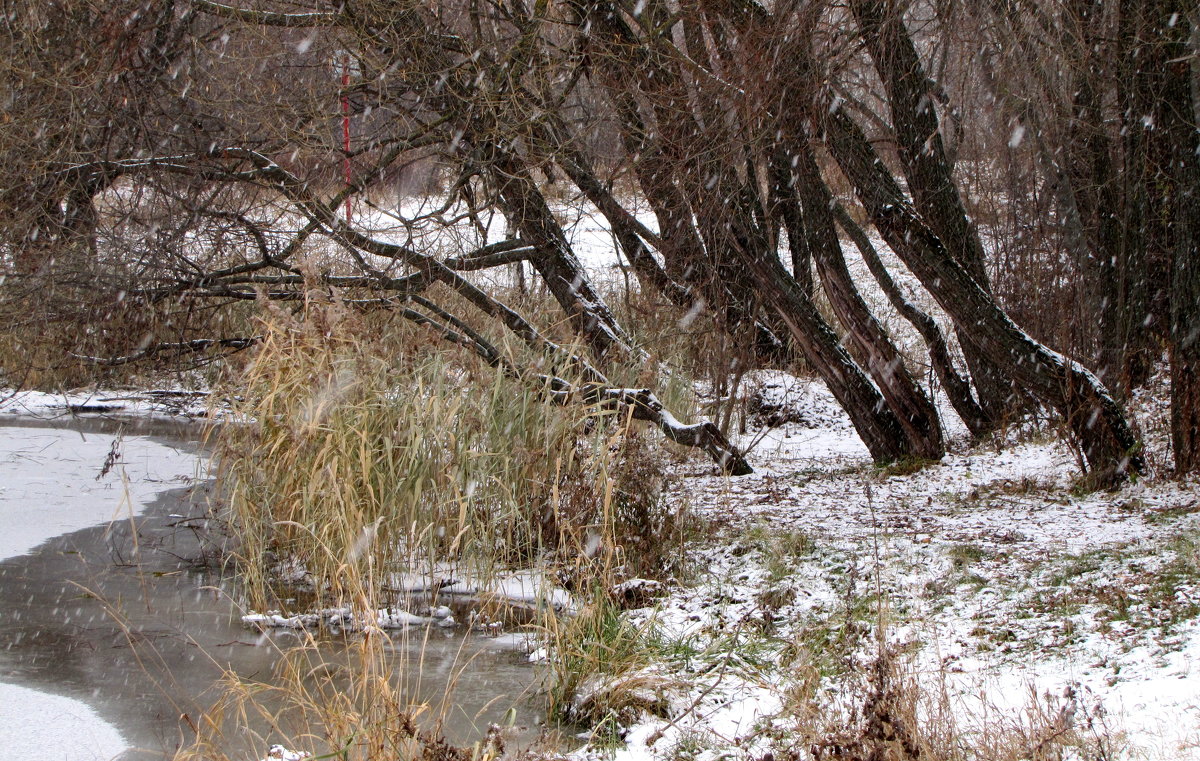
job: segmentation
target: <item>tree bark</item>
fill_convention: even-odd
[[[1173,236],[1170,299],[1169,357],[1171,366],[1172,414],[1171,423],[1175,470],[1178,475],[1200,472],[1200,128],[1194,120],[1200,109],[1200,85],[1193,77],[1188,57],[1189,45],[1195,30],[1189,27],[1200,23],[1193,7],[1191,19],[1184,4],[1175,0],[1160,0],[1155,28],[1168,64],[1163,72],[1162,133],[1170,149],[1164,214],[1170,221],[1168,232]]]
[[[795,197],[798,178],[791,166],[791,159],[781,147],[773,152],[770,161],[772,188],[772,202],[774,213],[782,221],[782,225],[787,234],[793,276],[803,292],[811,297],[813,291],[812,258],[811,250],[807,242],[801,208]]]
[[[810,146],[806,140],[797,144],[795,157],[805,230],[820,274],[823,288],[829,297],[839,320],[849,333],[854,344],[865,358],[867,369],[905,433],[914,456],[937,461],[945,452],[940,423],[936,410],[909,373],[901,356],[882,329],[859,294],[844,260],[831,211],[835,201],[821,176]]]
[[[977,230],[966,211],[944,148],[930,83],[901,15],[902,5],[892,0],[851,0],[850,8],[860,28],[860,33],[884,86],[905,174],[915,207],[949,252],[986,293],[990,293],[983,246]],[[992,419],[999,420],[1022,406],[1022,401],[1002,366],[994,365],[975,345],[969,334],[960,334],[961,342],[979,394],[979,402]]]
[[[994,431],[994,425],[972,395],[969,381],[957,372],[953,364],[945,337],[934,319],[907,299],[897,286],[867,235],[842,206],[837,203],[834,212],[839,225],[855,244],[876,281],[897,312],[914,326],[926,343],[933,369],[956,412],[974,437],[982,439]]]
[[[897,186],[879,182],[877,155],[857,126],[841,111],[829,115],[826,124],[830,148],[877,228],[888,243],[954,321],[958,330],[968,336],[993,364],[1007,367],[1014,380],[1059,411],[1079,442],[1096,485],[1113,485],[1143,468],[1139,446],[1113,397],[1095,376],[1077,363],[1043,346],[1019,328],[948,251],[903,198]]]

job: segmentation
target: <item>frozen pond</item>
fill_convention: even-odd
[[[217,694],[214,684],[225,669],[269,683],[280,649],[294,642],[292,634],[260,635],[243,628],[227,582],[197,562],[202,552],[197,538],[208,486],[194,429],[185,427],[137,429],[129,424],[120,436],[113,421],[76,422],[76,430],[6,420],[0,427],[0,575],[0,746],[21,759],[161,759],[192,738],[189,724]],[[407,686],[415,700],[441,706],[449,684],[456,683],[451,706],[444,708],[448,740],[465,743],[479,738],[489,722],[499,722],[514,707],[518,724],[534,725],[540,717],[528,695],[536,678],[524,656],[485,638],[469,637],[460,631],[422,628],[395,634],[392,652],[408,673]],[[335,665],[341,656],[339,643],[329,643],[319,655]],[[116,441],[120,458],[101,474]],[[289,738],[268,736],[269,741],[287,742]]]

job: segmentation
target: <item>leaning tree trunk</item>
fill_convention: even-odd
[[[760,285],[769,306],[789,328],[795,343],[811,366],[817,371],[841,406],[845,409],[859,435],[878,464],[885,464],[911,457],[915,454],[900,422],[892,412],[879,392],[841,345],[837,335],[824,320],[811,301],[783,266],[775,254],[754,258],[747,257],[746,263]]]
[[[664,296],[675,306],[687,309],[692,306],[692,299],[686,288],[674,281],[653,256],[644,238],[649,237],[648,233],[632,214],[621,205],[610,189],[605,186],[592,170],[589,158],[573,145],[565,124],[557,116],[548,116],[544,136],[548,143],[550,156],[606,219],[621,250],[643,286]]]
[[[576,332],[582,337],[595,356],[602,359],[611,351],[628,349],[628,342],[602,297],[592,287],[590,280],[525,166],[509,152],[492,145],[494,175],[500,202],[510,223],[535,250],[530,257],[531,263],[566,314]]]
[[[958,372],[954,366],[946,339],[934,318],[908,300],[894,281],[866,233],[841,204],[835,204],[834,213],[839,225],[857,247],[869,270],[892,306],[920,333],[928,349],[931,365],[951,404],[974,437],[982,438],[991,433],[994,427],[973,396],[969,381]]]
[[[591,27],[587,40],[590,66],[618,113],[617,125],[642,191],[659,220],[661,246],[666,272],[673,280],[687,286],[697,298],[695,303],[715,315],[729,335],[753,334],[752,352],[760,359],[774,360],[787,351],[779,336],[787,328],[763,317],[753,279],[746,275],[734,247],[724,244],[727,234],[738,238],[743,209],[727,209],[721,200],[741,201],[740,189],[713,186],[725,176],[728,156],[712,153],[712,146],[697,141],[710,140],[718,125],[701,124],[682,78],[657,46],[642,43],[613,2],[598,0],[576,8],[581,25]]]
[[[850,7],[886,92],[899,154],[915,207],[949,252],[986,293],[990,293],[983,247],[977,230],[966,211],[944,148],[928,77],[901,17],[902,5],[888,0],[852,0]],[[963,350],[975,381],[981,404],[991,418],[997,421],[1021,405],[1020,395],[1009,380],[1003,365],[996,365],[977,349],[969,334],[961,334]]]
[[[838,317],[854,344],[866,359],[866,367],[908,437],[913,453],[918,457],[935,460],[944,456],[945,449],[937,411],[905,367],[904,360],[871,313],[855,286],[842,253],[831,209],[835,202],[820,173],[808,141],[803,139],[796,143],[794,160],[798,175],[797,191],[801,198],[805,229],[821,278],[821,283]]]
[[[830,114],[826,122],[828,144],[841,169],[851,181],[860,200],[883,237],[962,331],[994,364],[1007,367],[1013,379],[1038,398],[1056,407],[1080,443],[1096,485],[1113,485],[1143,467],[1138,444],[1115,400],[1100,381],[1081,365],[1045,347],[1019,328],[953,256],[906,202],[897,186],[879,181],[879,158],[857,125],[841,111]]]

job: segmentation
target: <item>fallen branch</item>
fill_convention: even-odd
[[[158,343],[152,344],[141,350],[129,355],[110,358],[71,354],[78,359],[101,366],[112,367],[128,364],[165,352],[173,352],[178,355],[202,352],[214,348],[226,348],[239,351],[254,345],[262,339],[261,335],[247,338],[221,339],[195,339],[190,341],[171,343]]]

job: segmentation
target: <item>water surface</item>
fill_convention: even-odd
[[[215,569],[207,539],[220,535],[206,517],[212,485],[194,465],[199,451],[199,430],[193,426],[153,424],[137,428],[112,420],[75,422],[76,431],[49,431],[45,422],[9,424],[0,425],[0,441],[47,439],[34,456],[0,460],[7,482],[59,482],[105,522],[63,534],[0,563],[0,678],[21,689],[83,701],[120,733],[130,748],[120,757],[126,761],[167,757],[193,737],[192,726],[220,692],[216,683],[225,671],[271,683],[283,650],[299,642],[296,633],[258,634],[242,627],[233,584]],[[430,704],[426,715],[442,714],[448,740],[465,744],[480,738],[488,723],[510,720],[532,727],[541,717],[531,696],[535,675],[523,655],[488,639],[434,627],[392,633],[391,668],[414,702]],[[46,494],[0,486],[0,537],[29,526],[44,528],[51,515]],[[330,639],[312,654],[315,679],[322,674],[344,675],[355,643]],[[291,742],[263,721],[230,740],[230,749],[248,755],[264,748],[263,742]],[[126,471],[95,480],[118,430],[123,430],[122,454],[128,459]],[[145,455],[151,444],[174,452],[174,467],[155,468],[170,459],[161,451]],[[176,478],[189,467],[202,478],[185,487]],[[80,437],[85,445],[65,444],[53,436]],[[153,435],[144,440],[133,437],[134,430]]]

